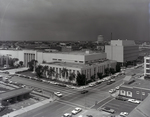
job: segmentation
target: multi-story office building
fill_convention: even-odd
[[[146,76],[150,77],[150,56],[145,56],[144,59],[144,76]]]
[[[133,40],[111,40],[110,45],[106,45],[105,48],[105,52],[107,55],[107,59],[114,60],[116,60],[118,62],[125,63],[123,62],[133,61],[137,59],[138,57],[139,48],[138,47]]]

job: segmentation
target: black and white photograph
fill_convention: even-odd
[[[0,0],[0,117],[150,117],[150,0]]]

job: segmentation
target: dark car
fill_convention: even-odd
[[[81,95],[82,94],[88,93],[88,90],[85,90],[81,91]]]
[[[118,96],[114,99],[125,101],[126,101],[128,100],[124,97]]]
[[[103,111],[108,112],[113,114],[114,112],[115,114],[115,110],[112,109],[108,107],[104,107],[100,109]]]
[[[113,83],[112,81],[107,81],[107,83],[105,84],[109,85]]]

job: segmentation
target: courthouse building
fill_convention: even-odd
[[[1,50],[0,52],[0,56],[1,55],[7,56],[8,54],[13,58],[17,58],[20,60],[18,61],[23,61],[25,66],[27,67],[28,66],[28,62],[34,59],[38,61],[38,64],[40,64],[43,66],[47,66],[52,67],[55,71],[56,73],[60,74],[61,70],[64,68],[66,68],[68,70],[69,74],[73,72],[77,76],[77,72],[85,74],[87,79],[90,79],[94,74],[97,79],[97,72],[105,74],[105,68],[114,68],[115,71],[116,69],[116,61],[106,59],[106,53],[102,52],[95,52],[87,50],[85,51],[80,51],[62,52],[49,52],[33,50]],[[60,80],[63,80],[63,78],[61,74],[59,77]],[[57,76],[53,76],[54,78]],[[45,63],[42,62],[45,61]],[[69,78],[69,75],[68,76]]]

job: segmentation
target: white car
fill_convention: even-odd
[[[55,95],[59,97],[62,97],[62,94],[59,92],[54,92]]]
[[[77,107],[72,111],[72,115],[73,113],[74,115],[82,111],[82,109],[78,107]]]
[[[119,90],[120,86],[118,86],[114,89]]]
[[[113,93],[117,90],[114,89],[111,89],[110,88],[109,93]]]
[[[62,117],[71,117],[73,116],[69,113],[65,113]]]
[[[130,102],[138,104],[140,103],[140,101],[133,99],[128,99],[128,102]]]
[[[120,116],[125,117],[129,114],[126,112],[122,112],[121,111]]]

